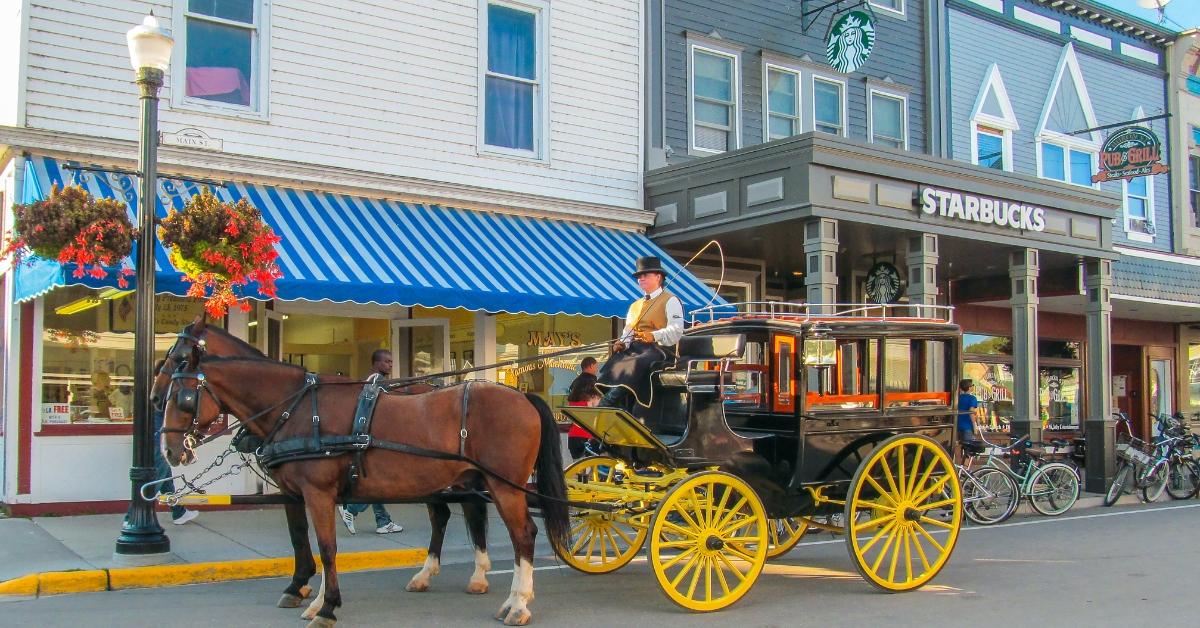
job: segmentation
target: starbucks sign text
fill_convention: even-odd
[[[1045,229],[1045,209],[1035,206],[927,186],[920,189],[921,211],[926,214],[984,224],[993,224],[1014,229],[1041,232]]]

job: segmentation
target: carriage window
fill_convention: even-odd
[[[948,344],[943,341],[936,341],[901,339],[888,339],[885,343],[885,406],[890,407],[917,406],[942,406],[950,404],[950,392],[946,369]]]
[[[878,408],[878,388],[875,374],[878,361],[878,343],[872,340],[860,339],[840,339],[837,343],[837,364],[832,366],[806,368],[806,406],[810,411]]]
[[[768,366],[763,358],[767,355],[764,342],[748,341],[743,359],[730,365],[732,380],[732,386],[726,388],[723,398],[724,403],[728,406],[733,406],[750,409],[765,406],[766,400],[764,380],[767,376]]]

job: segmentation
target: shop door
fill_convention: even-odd
[[[1159,415],[1164,414],[1171,415],[1174,411],[1174,360],[1170,358],[1156,357],[1150,357],[1148,365],[1148,378],[1147,395],[1151,434],[1157,436],[1157,422],[1155,418]]]
[[[1144,363],[1143,351],[1141,347],[1128,345],[1112,345],[1112,391],[1114,412],[1123,412],[1129,417],[1133,428],[1134,436],[1141,438],[1147,433],[1144,429],[1145,421],[1144,399],[1142,393],[1143,388],[1142,367]]]
[[[452,370],[447,358],[450,341],[449,321],[445,319],[408,319],[392,321],[392,338],[395,376],[401,377],[418,376]]]

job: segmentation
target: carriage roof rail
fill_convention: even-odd
[[[815,320],[848,319],[883,321],[914,321],[952,323],[954,307],[941,305],[907,304],[833,303],[796,303],[773,301],[748,301],[713,305],[691,311],[691,324],[703,324],[730,319],[755,319],[778,320],[802,323]]]

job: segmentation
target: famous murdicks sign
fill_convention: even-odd
[[[1091,179],[1093,183],[1125,179],[1125,180],[1169,172],[1169,166],[1162,163],[1162,146],[1160,140],[1152,130],[1138,126],[1123,127],[1109,135],[1102,148],[1099,158],[1099,170]]]
[[[919,193],[920,210],[927,215],[936,215],[947,218],[967,222],[1000,226],[1018,230],[1041,232],[1045,229],[1045,210],[1039,207],[1008,200],[976,195],[928,186],[923,186]]]

